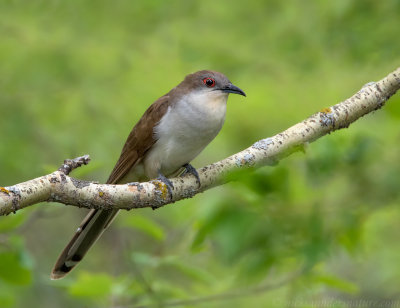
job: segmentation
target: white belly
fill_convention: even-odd
[[[188,96],[169,109],[155,129],[155,134],[158,140],[148,152],[143,161],[144,172],[147,178],[156,178],[159,171],[166,176],[172,175],[184,165],[193,160],[216,136],[222,127],[225,118],[227,94],[215,92],[215,93],[204,95],[195,95],[197,101],[193,101],[193,96]]]

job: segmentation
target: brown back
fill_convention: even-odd
[[[129,135],[121,153],[120,157],[110,175],[107,181],[107,184],[116,184],[126,175],[133,166],[140,162],[145,154],[156,141],[153,133],[153,129],[161,119],[163,115],[167,112],[168,108],[171,104],[170,103],[168,94],[161,97],[150,106],[145,112],[139,121],[134,127]]]

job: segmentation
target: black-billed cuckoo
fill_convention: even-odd
[[[234,93],[246,96],[242,90],[232,84],[224,74],[213,71],[203,70],[186,76],[182,82],[165,95],[156,100],[146,111],[130,133],[122,150],[120,157],[107,181],[108,184],[121,184],[136,181],[146,181],[157,178],[164,182],[171,192],[172,186],[167,177],[177,175],[184,170],[193,174],[198,178],[196,170],[189,164],[216,136],[222,127],[225,118],[227,98],[229,93]],[[118,210],[94,210],[90,211],[83,221],[73,237],[61,253],[51,273],[51,279],[57,279],[62,278],[74,268],[82,259],[89,249],[100,236],[116,215]]]

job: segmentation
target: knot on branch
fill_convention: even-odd
[[[66,175],[67,175],[73,170],[83,165],[87,165],[90,161],[90,156],[88,155],[83,155],[85,156],[78,157],[74,159],[68,159],[64,160],[64,164],[57,170],[62,172]]]

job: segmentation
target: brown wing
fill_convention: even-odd
[[[109,178],[107,183],[116,183],[124,177],[134,165],[138,163],[155,142],[153,134],[153,128],[167,111],[170,104],[168,94],[159,99],[149,107],[129,135],[121,153],[120,157]],[[58,259],[52,271],[51,278],[56,279],[62,278],[76,266],[82,259],[90,248],[101,235],[116,215],[119,210],[94,210],[90,211],[77,230],[73,237],[64,249]]]
[[[128,137],[126,142],[122,150],[120,157],[110,175],[107,181],[107,184],[115,184],[124,177],[135,164],[137,164],[156,141],[154,138],[153,131],[154,126],[160,121],[162,117],[167,111],[170,105],[169,96],[165,94],[152,104],[145,112],[139,121],[132,130]]]

